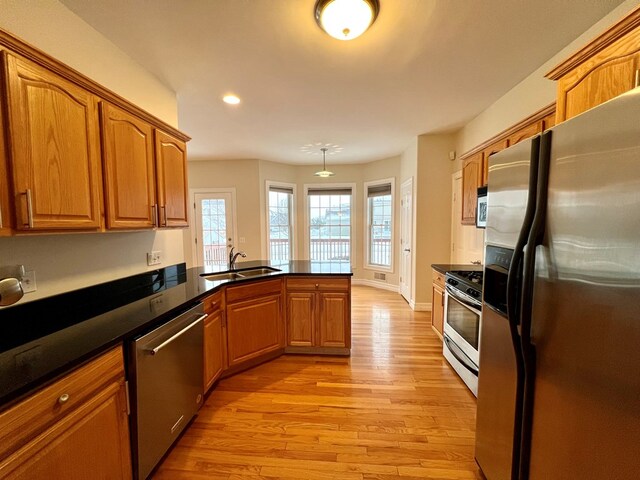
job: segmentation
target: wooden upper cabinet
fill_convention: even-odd
[[[13,217],[13,212],[11,207],[12,197],[10,190],[8,160],[8,152],[5,146],[4,125],[3,115],[1,114],[4,110],[4,104],[5,98],[0,96],[0,236],[10,235],[14,226]]]
[[[6,74],[8,122],[8,140],[11,146],[11,165],[17,230],[29,230],[98,229],[101,225],[101,181],[98,104],[97,97],[73,83],[30,61],[16,57],[5,52],[3,56]]]
[[[156,202],[153,127],[140,119],[106,102],[101,102],[103,163],[106,209],[105,215],[107,228],[113,229],[142,228],[151,228],[157,225],[157,207]]]
[[[477,189],[482,183],[483,172],[482,169],[482,151],[467,158],[464,162],[462,173],[462,224],[475,225],[476,218],[477,198]]]
[[[555,111],[546,116],[542,119],[543,125],[543,130],[546,130],[551,128],[555,126],[556,122],[556,113]]]
[[[188,226],[187,208],[188,202],[186,143],[160,130],[156,130],[155,140],[156,148],[156,163],[157,185],[159,212],[159,226],[164,227],[184,227]]]
[[[504,149],[509,145],[508,139],[502,139],[492,144],[488,147],[483,150],[482,176],[481,181],[481,186],[488,185],[489,161],[489,157],[494,154],[499,152]],[[474,218],[474,224],[475,222],[475,216]]]
[[[512,146],[522,141],[532,137],[542,132],[544,128],[544,120],[540,120],[518,130],[514,133],[509,136],[508,141],[508,146]],[[553,115],[555,118],[555,113]]]
[[[640,7],[628,16],[545,76],[557,81],[557,123],[570,118],[636,87],[640,81]]]

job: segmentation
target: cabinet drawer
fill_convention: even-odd
[[[124,380],[124,366],[122,349],[120,346],[111,350],[85,365],[80,367],[59,380],[32,395],[23,401],[0,413],[0,459],[24,445],[31,439],[94,397],[96,393],[107,385],[119,379]]]
[[[445,282],[445,275],[434,269],[433,270],[433,282],[443,288],[444,288]]]
[[[266,295],[281,293],[282,284],[280,279],[265,281],[263,280],[242,285],[227,287],[226,292],[226,299],[227,303],[231,303],[243,300]]]
[[[214,313],[222,308],[222,302],[223,296],[222,291],[219,291],[207,297],[202,300],[204,307],[205,313],[210,314]]]
[[[299,277],[287,278],[286,281],[287,290],[312,291],[348,291],[350,287],[350,278],[332,277],[326,277]]]

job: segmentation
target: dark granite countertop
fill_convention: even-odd
[[[143,273],[125,278],[6,308],[0,310],[0,407],[16,400],[36,388],[47,383],[74,367],[111,347],[151,330],[191,307],[202,298],[223,286],[233,283],[246,283],[284,275],[352,275],[350,265],[318,263],[307,261],[275,262],[263,261],[238,262],[236,270],[266,266],[270,266],[280,271],[255,277],[232,280],[208,281],[200,274],[226,270],[226,267],[209,268],[197,267],[188,269],[182,264]]]
[[[483,265],[467,264],[432,264],[431,267],[441,273],[445,274],[449,271],[461,270],[470,271],[483,271]]]

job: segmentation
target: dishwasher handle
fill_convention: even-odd
[[[147,352],[152,355],[156,355],[162,349],[167,346],[185,333],[197,324],[208,316],[208,314],[203,314],[191,323],[181,330],[163,342],[159,345],[152,349],[147,349]]]

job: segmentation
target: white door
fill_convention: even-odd
[[[451,263],[454,264],[459,264],[466,263],[464,259],[464,247],[465,247],[463,227],[461,222],[462,216],[462,171],[458,171],[452,175],[452,196],[453,200],[452,205],[452,219],[451,236],[452,240]]]
[[[198,193],[194,194],[196,213],[196,240],[195,238],[198,266],[225,266],[228,262],[228,254],[235,241],[235,233],[234,220],[235,216],[232,192],[211,192],[209,193]]]
[[[413,192],[412,179],[409,179],[401,185],[401,206],[400,227],[401,237],[400,245],[401,249],[400,270],[400,293],[407,301],[411,303],[412,282],[412,252],[413,248],[412,244],[413,216]]]

